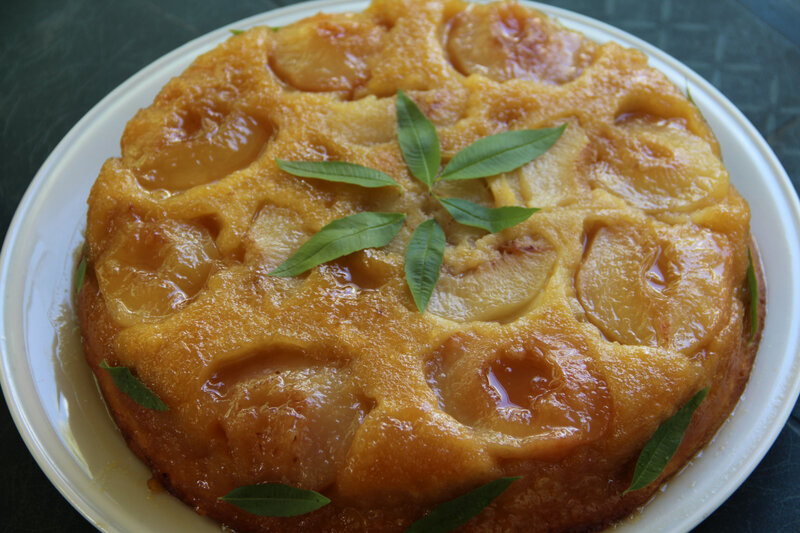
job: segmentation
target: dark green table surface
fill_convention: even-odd
[[[204,33],[237,20],[293,2],[242,0],[106,0],[0,0],[0,226],[3,236],[29,182],[57,143],[90,108],[123,81],[162,55]],[[556,0],[548,2],[602,20],[636,35],[668,52],[710,81],[744,112],[775,151],[798,190],[800,175],[800,0]],[[695,530],[702,532],[800,532],[800,406],[796,406],[792,417],[759,467],[727,502]],[[4,405],[0,410],[0,532],[92,531],[92,527],[64,500],[39,469],[25,447]]]

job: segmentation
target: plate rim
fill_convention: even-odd
[[[364,0],[317,0],[303,2],[253,15],[223,26],[195,38],[165,54],[134,73],[99,101],[70,129],[44,161],[27,188],[9,224],[0,255],[0,293],[6,294],[6,279],[24,220],[29,216],[33,202],[39,197],[54,167],[85,133],[103,114],[111,111],[120,94],[131,88],[139,81],[168,68],[174,62],[185,60],[188,54],[193,59],[219,43],[233,27],[250,27],[257,24],[267,24],[275,20],[299,18],[323,10],[334,12],[362,9],[369,3]],[[563,8],[522,0],[524,4],[534,7],[564,22],[573,21],[592,28],[627,46],[634,46],[655,59],[686,75],[687,81],[700,88],[698,95],[710,95],[729,117],[734,120],[768,166],[787,204],[787,211],[794,223],[791,227],[796,235],[800,222],[800,204],[797,193],[779,160],[764,138],[738,108],[720,91],[692,69],[658,48],[631,34],[604,22]],[[102,518],[108,516],[85,492],[78,491],[42,443],[26,408],[19,403],[20,393],[8,367],[13,357],[9,352],[6,333],[6,302],[0,308],[0,357],[0,382],[8,409],[23,441],[41,469],[64,498],[95,527],[112,531],[122,531],[114,524],[105,523]],[[796,375],[790,385],[787,398],[783,401],[776,417],[755,453],[751,453],[743,466],[737,470],[729,491],[720,491],[712,496],[712,501],[704,506],[705,513],[696,513],[683,521],[681,527],[688,529],[695,526],[721,505],[742,483],[764,457],[785,425],[800,392],[800,375]]]

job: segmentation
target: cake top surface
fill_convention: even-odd
[[[142,424],[159,434],[156,447],[205,463],[194,472],[193,490],[215,498],[238,486],[271,481],[327,492],[346,505],[427,504],[454,496],[475,485],[540,464],[563,465],[563,472],[522,481],[511,510],[532,507],[535,498],[569,484],[579,466],[590,462],[616,486],[627,482],[620,473],[661,423],[703,387],[719,383],[727,356],[741,350],[749,210],[729,181],[715,139],[696,107],[639,52],[610,43],[599,45],[516,3],[487,4],[378,0],[360,14],[321,14],[279,29],[257,28],[233,36],[171,81],[125,128],[121,157],[107,161],[89,198],[88,253],[107,314],[106,344],[119,365],[130,367],[170,408],[163,421]],[[461,198],[488,208],[515,206],[539,208],[529,219],[494,234],[458,223],[409,170],[398,142],[396,99],[401,89],[434,124],[441,144],[442,166],[476,140],[505,131],[566,127],[546,153],[515,170],[475,180],[436,183],[436,196]],[[363,249],[288,278],[269,274],[330,221],[363,212],[401,213],[405,217],[396,237],[385,247]],[[419,312],[404,277],[405,252],[415,228],[433,218],[447,237],[440,276],[424,313]],[[370,189],[289,175],[276,161],[348,161],[384,172],[400,185]],[[588,483],[574,488],[591,502],[605,497]],[[569,522],[565,510],[554,523]]]

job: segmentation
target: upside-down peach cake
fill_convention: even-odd
[[[569,531],[598,529],[632,512],[707,442],[730,413],[746,382],[757,343],[750,335],[746,276],[750,238],[748,206],[730,183],[717,142],[697,107],[638,51],[610,43],[598,45],[535,10],[512,2],[472,5],[457,1],[377,0],[361,14],[322,14],[279,28],[260,27],[232,35],[163,87],[153,103],[130,119],[121,141],[121,156],[107,160],[90,194],[85,254],[89,267],[78,298],[85,353],[126,442],[168,490],[197,510],[239,531],[401,531],[440,504],[502,477],[520,477],[463,527],[470,531]],[[471,143],[500,132],[566,126],[558,140],[543,154],[515,170],[479,179],[438,182],[435,195],[462,198],[484,207],[519,206],[540,208],[528,220],[494,233],[458,223],[409,170],[398,142],[397,92],[407,95],[436,127],[443,165]],[[329,222],[364,211],[404,214],[400,232],[387,246],[361,249],[289,277],[269,274]],[[697,392],[710,386],[677,452],[654,484],[628,492],[637,459],[652,434]],[[404,275],[405,253],[414,229],[433,218],[447,235],[440,275],[424,313],[417,308]],[[331,504],[295,517],[257,516],[221,498],[236,488],[271,483],[322,493]],[[277,161],[346,161],[384,172],[400,185],[372,188],[301,177],[280,170]],[[101,365],[126,368],[168,408],[148,409],[122,391]]]

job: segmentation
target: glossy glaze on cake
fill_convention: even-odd
[[[710,438],[728,415],[746,383],[757,343],[749,339],[745,282],[750,209],[731,185],[715,139],[699,110],[638,51],[591,42],[533,10],[513,3],[488,4],[377,0],[363,14],[319,15],[280,29],[258,28],[236,35],[198,59],[129,122],[122,138],[122,156],[108,160],[90,194],[87,233],[88,273],[78,301],[85,347],[107,401],[130,446],[152,469],[157,480],[188,504],[240,531],[401,531],[437,504],[501,476],[523,476],[466,527],[472,531],[566,531],[595,529],[622,517],[649,498],[658,485],[624,495],[640,451],[655,430],[701,388],[712,387],[662,479],[672,475]],[[516,205],[541,208],[529,220],[494,235],[456,223],[407,171],[397,140],[395,95],[399,88],[409,95],[438,128],[444,163],[465,146],[494,132],[568,125],[558,142],[541,157],[513,172],[469,182],[443,183],[439,190],[489,207]],[[327,222],[359,211],[405,212],[406,222],[395,241],[380,249],[366,249],[289,279],[267,275]],[[433,216],[445,230],[448,241],[440,280],[424,315],[417,311],[403,275],[405,247],[415,227]],[[236,487],[273,481],[324,493],[332,504],[297,518],[256,517],[217,499]],[[345,160],[384,171],[403,188],[367,189],[292,176],[277,168],[276,160]],[[171,408],[151,412],[118,391],[99,363],[127,366]]]

